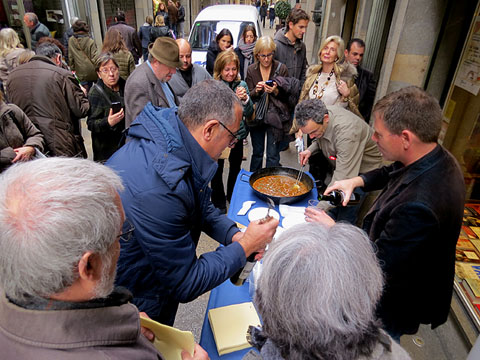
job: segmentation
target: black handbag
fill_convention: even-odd
[[[253,113],[250,117],[246,119],[246,122],[249,127],[254,127],[259,125],[263,123],[267,113],[268,107],[269,98],[267,93],[264,92],[261,96],[259,100],[259,101],[254,104],[254,109]]]

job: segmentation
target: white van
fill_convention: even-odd
[[[254,25],[257,33],[258,38],[262,36],[261,29],[258,19],[258,13],[255,7],[250,5],[214,5],[206,8],[201,11],[196,18],[193,24],[188,41],[191,45],[192,49],[192,62],[206,67],[206,57],[208,48],[211,42],[215,40],[216,35],[223,29],[226,28],[232,32],[234,44],[232,45],[236,48],[242,32],[245,26],[250,25]]]

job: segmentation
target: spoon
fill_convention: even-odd
[[[303,174],[305,165],[302,165],[298,174],[294,185],[293,186],[294,189],[300,189],[299,182],[299,181],[301,178]]]

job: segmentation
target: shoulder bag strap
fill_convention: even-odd
[[[93,86],[105,99],[106,101],[107,99],[107,101],[111,106],[111,101],[110,99],[105,92],[101,87],[96,84],[98,83],[94,83]]]

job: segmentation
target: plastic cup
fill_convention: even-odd
[[[308,207],[316,207],[314,208],[318,207],[319,201],[315,199],[312,199],[308,200]]]

